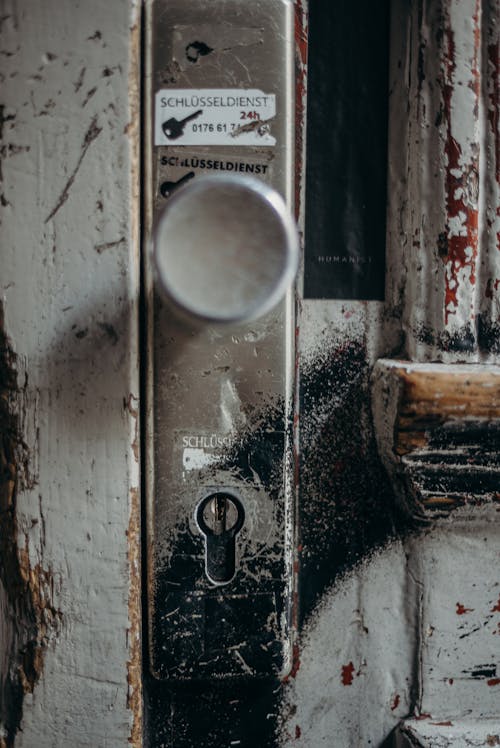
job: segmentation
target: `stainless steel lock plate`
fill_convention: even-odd
[[[205,175],[236,175],[257,178],[277,191],[291,209],[293,186],[293,3],[276,0],[249,3],[244,0],[154,0],[146,4],[145,261],[147,312],[147,373],[146,454],[149,636],[151,672],[160,679],[199,679],[230,676],[246,677],[285,674],[290,666],[291,553],[293,537],[293,510],[290,412],[292,403],[293,341],[293,304],[291,291],[271,309],[263,302],[264,316],[236,314],[237,325],[220,326],[212,313],[195,325],[179,316],[160,289],[160,275],[174,283],[170,254],[156,276],[153,266],[153,236],[180,252],[175,221],[162,233],[164,207]],[[203,224],[212,209],[205,209],[189,220],[200,221],[196,271],[213,256],[203,242]],[[225,235],[231,236],[249,204],[243,200],[225,223]],[[183,298],[189,295],[189,267],[183,270]],[[214,297],[224,307],[226,298],[220,287]],[[273,241],[271,232],[263,231],[263,241]],[[203,271],[196,279],[202,289]]]

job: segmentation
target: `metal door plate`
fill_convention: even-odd
[[[151,672],[160,679],[201,679],[214,677],[282,675],[290,669],[291,554],[293,519],[290,412],[292,399],[293,344],[293,305],[290,291],[283,302],[257,321],[229,329],[207,324],[194,329],[176,318],[155,287],[150,244],[155,221],[178,184],[206,173],[226,172],[255,175],[278,190],[291,208],[293,181],[293,3],[280,0],[248,3],[244,0],[156,0],[146,5],[145,252],[147,351],[146,463],[149,643]],[[210,492],[223,489],[238,497],[244,507],[245,522],[236,540],[236,574],[228,584],[214,585],[205,574],[205,543],[195,518],[198,503]]]

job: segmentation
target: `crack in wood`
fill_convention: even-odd
[[[3,733],[0,743],[1,748],[11,748],[21,724],[25,693],[32,693],[42,673],[45,649],[54,632],[58,630],[62,613],[52,605],[54,585],[52,571],[43,569],[39,563],[32,568],[30,564],[27,535],[22,545],[17,514],[17,497],[21,471],[26,469],[26,465],[19,466],[19,461],[26,461],[26,446],[23,442],[19,418],[16,406],[19,390],[17,382],[16,356],[4,331],[2,309],[0,304],[0,601],[9,613],[3,617],[1,635],[5,643],[0,654],[0,728]]]
[[[54,208],[47,217],[44,222],[46,224],[53,218],[68,199],[70,190],[72,186],[86,154],[92,142],[98,137],[102,130],[102,128],[97,126],[97,116],[92,119],[92,120],[84,137],[79,158],[76,165],[58,199]]]

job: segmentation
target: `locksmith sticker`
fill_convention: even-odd
[[[162,89],[156,93],[155,106],[155,146],[182,145],[201,145],[272,146],[276,144],[276,140],[272,133],[272,121],[276,114],[276,94],[268,94],[256,89]]]
[[[240,151],[232,157],[227,151],[223,153],[215,147],[210,149],[210,157],[206,157],[205,154],[192,154],[189,149],[171,147],[166,152],[164,148],[158,154],[156,182],[158,186],[157,198],[160,204],[165,198],[169,198],[175,191],[195,177],[204,174],[230,173],[237,174],[254,175],[268,182],[272,182],[273,164],[273,153],[269,150],[260,152],[257,158],[254,151],[246,153]]]
[[[183,479],[185,480],[187,476],[186,474],[193,471],[200,471],[212,465],[215,465],[220,462],[222,454],[233,444],[233,436],[227,433],[223,434],[219,433],[200,431],[186,432],[188,431],[176,431],[174,441],[174,450],[177,455],[177,459],[181,458]]]

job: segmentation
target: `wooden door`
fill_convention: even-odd
[[[296,2],[296,208],[305,246],[302,273],[298,281],[294,453],[297,506],[292,668],[282,681],[249,679],[170,686],[153,680],[142,649],[141,504],[141,343],[140,222],[141,200],[141,4],[137,1],[5,0],[1,3],[0,182],[0,746],[162,746],[335,747],[500,745],[500,609],[498,520],[500,419],[500,322],[498,48],[498,0],[395,1],[390,4]]]

